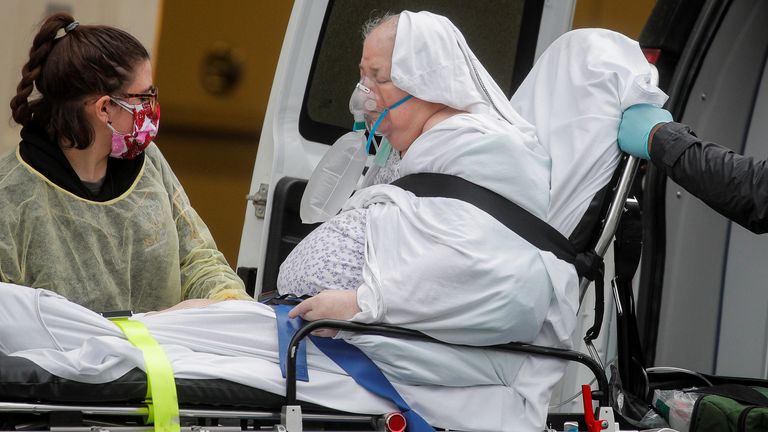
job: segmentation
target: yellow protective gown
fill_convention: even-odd
[[[148,311],[162,309],[189,298],[248,299],[241,280],[233,271],[217,248],[207,227],[192,207],[183,189],[154,142],[147,149],[143,165],[132,185],[120,197],[104,202],[90,201],[72,194],[53,183],[22,159],[18,149],[0,159],[0,281],[51,290],[95,311],[118,310]]]

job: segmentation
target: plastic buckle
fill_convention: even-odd
[[[100,315],[105,318],[109,319],[124,318],[130,318],[134,313],[130,310],[114,310],[112,311],[106,311],[100,312]]]
[[[302,432],[303,425],[302,424],[302,411],[300,405],[284,405],[281,410],[281,426],[283,426],[287,432]]]

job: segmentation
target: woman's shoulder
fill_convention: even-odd
[[[17,147],[13,150],[0,157],[0,192],[5,193],[14,192],[20,182],[28,182],[34,180],[35,177],[23,166],[17,152]],[[16,190],[14,195],[18,195],[18,190]]]
[[[145,150],[145,159],[143,176],[149,181],[153,181],[160,182],[169,194],[175,197],[178,191],[183,189],[169,163],[165,158],[159,147],[153,141]]]
[[[12,168],[13,165],[18,165],[19,161],[17,156],[18,146],[17,146],[10,150],[0,156],[0,167],[3,171],[1,172],[5,173],[8,168]]]
[[[9,222],[14,219],[13,215],[24,201],[30,201],[30,197],[34,196],[38,188],[44,184],[44,180],[31,172],[20,160],[15,149],[14,150],[0,157],[0,200],[3,204],[0,207],[0,223]]]
[[[168,164],[164,157],[162,153],[156,144],[153,141],[144,151],[147,162],[157,165]]]
[[[172,173],[171,169],[168,162],[159,148],[153,141],[145,150],[145,172],[156,173],[162,177]]]

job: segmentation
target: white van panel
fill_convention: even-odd
[[[274,185],[276,179],[286,176],[308,178],[317,163],[329,146],[305,140],[298,131],[299,116],[314,53],[328,2],[324,0],[298,0],[294,4],[276,71],[265,117],[249,194],[256,194],[261,184]],[[265,219],[258,218],[251,206],[247,206],[237,266],[258,268],[263,265],[273,188],[269,187]],[[256,296],[260,291],[262,273],[258,272],[256,286]]]
[[[575,11],[576,0],[546,0],[544,6],[535,54],[535,59],[538,59],[545,49],[556,39],[571,28]]]

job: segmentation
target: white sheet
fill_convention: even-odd
[[[125,340],[116,326],[101,316],[48,291],[0,283],[0,353],[27,358],[57,376],[87,383],[105,383],[118,378],[135,367],[143,368],[142,353]],[[192,379],[220,378],[284,395],[285,389],[278,364],[275,319],[271,308],[255,302],[232,300],[195,309],[178,310],[156,315],[136,314],[134,318],[144,323],[157,341],[163,345],[176,377]],[[407,401],[429,421],[436,425],[467,430],[502,430],[502,423],[510,420],[505,416],[487,418],[462,414],[466,408],[480,413],[487,406],[504,407],[514,403],[514,393],[508,386],[514,376],[506,356],[500,353],[482,357],[466,355],[466,351],[448,348],[442,355],[428,357],[422,373],[397,363],[381,362],[380,367]],[[396,411],[394,406],[360,387],[309,342],[306,349],[311,381],[297,383],[297,395],[302,400],[350,412],[378,414]],[[416,343],[406,350],[394,343],[393,348],[401,350],[387,353],[387,358],[391,360],[398,354],[405,360],[429,351],[424,344]],[[436,404],[436,395],[446,399]],[[401,384],[415,381],[421,385]],[[446,408],[453,414],[443,413]]]
[[[511,99],[512,107],[526,120],[535,125],[539,142],[547,151],[552,161],[550,203],[548,213],[548,222],[568,237],[580,220],[593,197],[610,179],[620,156],[616,141],[618,124],[623,111],[631,105],[645,103],[661,106],[668,96],[651,83],[651,69],[636,42],[619,33],[601,29],[580,29],[569,32],[557,39],[541,56]]]

